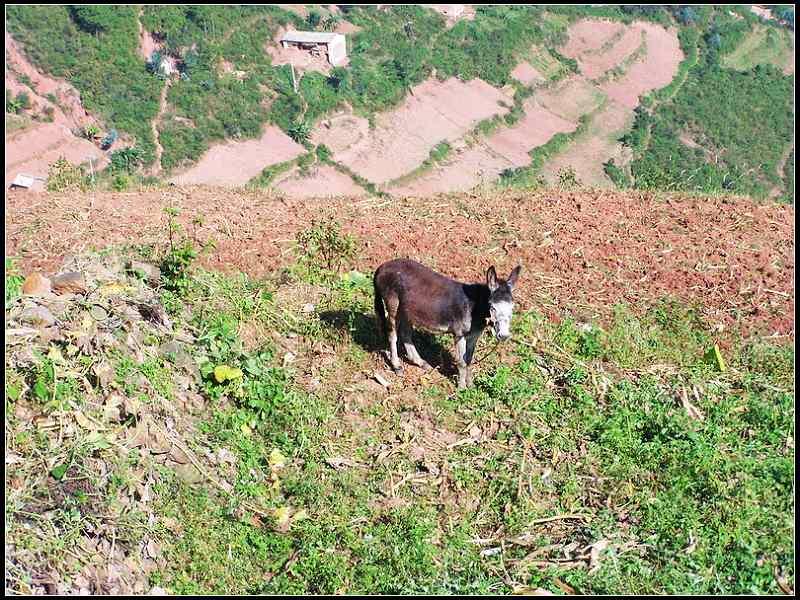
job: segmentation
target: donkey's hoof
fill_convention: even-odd
[[[425,361],[422,361],[414,364],[425,371],[429,371],[433,369],[433,368],[430,364]]]
[[[404,367],[403,369],[402,365],[394,366],[393,364],[392,369],[396,375],[403,375],[404,371]]]

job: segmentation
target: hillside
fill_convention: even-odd
[[[699,593],[791,593],[794,587],[793,548],[794,407],[794,209],[736,198],[576,189],[504,193],[490,191],[393,202],[378,199],[290,200],[255,191],[171,187],[130,193],[11,194],[7,205],[6,254],[20,259],[6,270],[7,589],[19,593]],[[486,336],[478,346],[475,388],[456,392],[450,338],[417,334],[419,351],[436,369],[430,374],[408,366],[402,376],[391,374],[379,352],[385,347],[373,318],[370,273],[379,262],[394,256],[412,256],[463,280],[479,279],[489,263],[503,273],[522,263],[512,341],[498,346]],[[20,296],[21,274],[79,272],[83,280],[67,291]],[[314,240],[328,240],[334,261],[327,264]],[[717,345],[724,363],[708,354]]]
[[[56,6],[10,5],[6,12],[6,187],[19,173],[37,177],[34,189],[7,189],[5,238],[6,592],[14,594],[122,594],[754,595],[795,593],[795,410],[794,9],[789,6],[239,5]],[[510,340],[500,342],[487,331],[476,344],[473,386],[459,391],[452,336],[414,331],[414,344],[433,369],[391,369],[375,311],[372,274],[384,260],[413,258],[458,281],[483,282],[490,265],[503,277],[519,265]],[[295,29],[346,35],[347,57],[334,68],[320,50],[280,46],[281,36]]]
[[[467,190],[483,182],[507,186],[553,185],[567,178],[588,186],[735,193],[793,201],[793,171],[784,166],[793,149],[794,22],[758,15],[744,7],[475,7],[456,17],[435,6],[331,7],[193,7],[97,8],[13,6],[6,27],[37,69],[49,77],[63,78],[78,90],[84,106],[95,119],[129,137],[129,153],[111,162],[108,174],[92,180],[97,187],[121,189],[145,175],[184,184],[267,187],[306,197],[362,194],[415,195]],[[342,32],[348,37],[348,63],[337,69],[300,51],[283,50],[276,40],[290,28]],[[26,83],[10,71],[5,87],[18,95]],[[289,64],[294,64],[298,79],[297,92],[292,87]],[[12,146],[13,152],[26,154],[24,142]],[[161,69],[168,62],[175,73],[166,76]]]

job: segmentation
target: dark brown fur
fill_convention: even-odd
[[[407,259],[396,259],[382,264],[374,273],[375,308],[378,319],[388,337],[392,367],[397,373],[402,371],[396,347],[398,338],[404,345],[407,357],[412,363],[426,369],[431,367],[418,354],[411,338],[411,326],[417,326],[435,333],[452,333],[456,339],[456,359],[459,369],[459,388],[471,384],[469,368],[478,338],[489,322],[491,302],[512,302],[511,291],[519,271],[519,266],[512,274],[508,281],[498,280],[493,266],[487,273],[487,280],[491,284],[465,284],[446,277],[413,260]]]

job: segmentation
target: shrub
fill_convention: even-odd
[[[300,121],[295,123],[288,129],[288,134],[292,139],[298,143],[304,144],[309,141],[310,131],[310,127],[308,123],[304,121]]]
[[[315,220],[309,228],[299,233],[297,237],[298,248],[301,260],[314,270],[338,273],[344,264],[352,262],[356,258],[357,241],[352,235],[342,233],[339,223],[330,216],[323,220]]]
[[[121,172],[132,173],[142,162],[142,151],[136,147],[130,147],[112,152],[111,157],[111,163],[108,169],[112,172]]]
[[[84,191],[87,186],[86,176],[81,166],[70,164],[63,156],[54,163],[49,168],[46,187],[48,191],[54,192],[75,191]]]
[[[316,148],[315,152],[318,159],[322,162],[329,162],[332,156],[331,150],[324,144],[319,144]]]

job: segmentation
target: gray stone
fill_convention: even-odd
[[[54,316],[50,310],[43,306],[38,306],[34,305],[25,308],[20,315],[19,320],[24,323],[28,323],[32,325],[49,327],[55,324],[56,320]]]
[[[160,283],[161,275],[160,269],[157,266],[139,261],[130,261],[127,266],[128,271],[145,280],[152,285],[156,285]]]
[[[83,274],[76,271],[56,275],[51,281],[51,287],[53,292],[57,294],[83,294],[87,292],[87,287]]]

